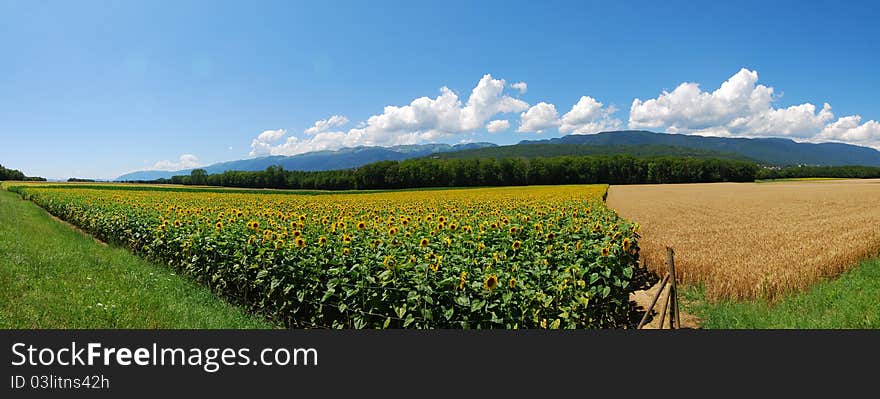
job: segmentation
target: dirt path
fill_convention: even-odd
[[[645,290],[636,291],[630,295],[630,300],[636,302],[639,309],[640,316],[643,315],[648,306],[651,304],[651,300],[660,288],[660,281],[651,287]],[[643,329],[656,329],[660,328],[660,314],[669,292],[668,287],[654,306],[652,313]],[[679,305],[679,312],[681,328],[695,329],[700,328],[700,319],[694,315],[687,313]],[[665,319],[663,328],[668,329],[669,327],[668,311]],[[679,295],[679,300],[682,300],[681,295]]]

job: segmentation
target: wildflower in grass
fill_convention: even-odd
[[[497,287],[498,283],[498,279],[497,275],[493,274],[492,274],[488,276],[487,276],[484,282],[484,288],[490,291],[494,290]]]

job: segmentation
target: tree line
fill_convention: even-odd
[[[638,184],[754,181],[759,168],[757,164],[747,161],[669,157],[638,158],[628,155],[604,156],[564,156],[545,158],[533,158],[441,159],[423,158],[400,161],[380,161],[352,169],[325,171],[288,171],[273,165],[262,171],[229,171],[211,175],[202,169],[193,170],[191,174],[150,181],[156,183],[254,188],[341,190],[392,189],[434,187],[507,186],[605,183],[610,184]]]
[[[13,181],[46,181],[46,179],[42,177],[29,177],[19,170],[11,169],[6,168],[0,165],[0,181],[12,180]]]
[[[810,178],[880,178],[880,167],[858,166],[793,166],[782,168],[765,168],[759,171],[756,177],[758,179]]]

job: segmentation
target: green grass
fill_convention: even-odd
[[[818,283],[805,292],[791,295],[774,304],[759,300],[744,302],[726,301],[714,304],[706,303],[701,288],[692,288],[684,292],[688,303],[685,307],[690,312],[702,318],[702,328],[751,329],[793,329],[880,328],[880,259],[865,260],[858,266],[835,279]]]
[[[165,267],[148,262],[120,248],[105,246],[50,217],[44,210],[12,193],[0,189],[0,328],[273,328],[269,322],[220,300],[207,289],[185,279]]]

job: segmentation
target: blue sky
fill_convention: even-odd
[[[267,154],[288,154],[343,145],[481,141],[509,144],[523,140],[628,127],[693,134],[753,137],[779,136],[804,141],[840,141],[880,148],[878,49],[880,40],[879,6],[868,2],[616,2],[355,2],[81,1],[41,2],[0,0],[0,163],[29,174],[54,178],[81,177],[110,178],[135,170],[200,165]],[[330,123],[303,132],[336,115]]]

